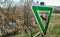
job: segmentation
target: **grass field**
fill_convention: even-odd
[[[49,26],[47,32],[46,37],[60,37],[60,14],[53,14],[51,18]],[[20,34],[15,35],[15,37],[27,37],[31,37],[31,33],[28,29],[27,33],[28,31],[28,36],[26,34],[24,31],[25,30],[20,30]],[[37,28],[33,28],[33,33],[32,31],[33,35],[34,35],[38,32],[40,31],[39,27],[35,27]]]
[[[51,20],[49,26],[47,33],[47,35],[49,35],[53,37],[60,37],[60,14],[53,14],[51,18]]]

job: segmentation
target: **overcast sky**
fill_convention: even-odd
[[[34,0],[35,4],[37,4],[37,1],[39,1],[39,6],[40,4],[40,2],[44,2],[46,6],[60,6],[60,0],[38,0]],[[5,0],[0,0],[0,2],[3,2],[1,3],[0,4],[0,6],[3,7],[4,7],[11,3],[12,5],[16,5],[14,4],[18,5],[22,3],[22,5],[25,0],[19,0],[21,1],[17,0],[12,0],[14,1],[10,0],[6,0],[8,1],[8,4],[7,2],[3,3]]]
[[[37,1],[41,2],[42,1],[47,5],[54,6],[60,6],[60,0],[34,0],[36,2]]]

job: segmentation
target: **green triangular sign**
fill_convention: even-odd
[[[43,33],[46,34],[47,29],[49,24],[50,18],[52,14],[53,9],[51,7],[47,7],[37,6],[32,6],[33,12],[38,23]],[[44,27],[42,20],[43,22],[42,18],[45,20],[46,20],[47,17],[46,26]],[[43,18],[43,16],[41,15],[45,15],[44,14],[48,16]],[[38,11],[39,11],[39,12],[38,13]],[[45,19],[44,19],[44,18],[45,18]]]

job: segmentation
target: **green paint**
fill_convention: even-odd
[[[36,19],[43,33],[46,34],[46,30],[47,31],[50,19],[50,18],[52,14],[53,9],[51,7],[47,7],[37,6],[32,6],[32,9]],[[39,10],[44,11],[49,11],[50,12],[48,16],[48,18],[47,21],[48,19],[45,29],[43,25],[43,24],[41,20],[42,20],[40,16],[39,16],[37,11]]]

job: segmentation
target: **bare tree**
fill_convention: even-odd
[[[33,26],[31,22],[32,22],[31,20],[32,16],[31,15],[32,11],[31,13],[31,8],[33,1],[34,0],[29,1],[31,0],[27,0],[24,4],[24,10],[23,8],[24,12],[24,23],[26,26],[31,32],[31,37],[33,37],[33,35],[32,31],[30,27]],[[26,34],[28,35],[26,28],[25,30]]]

